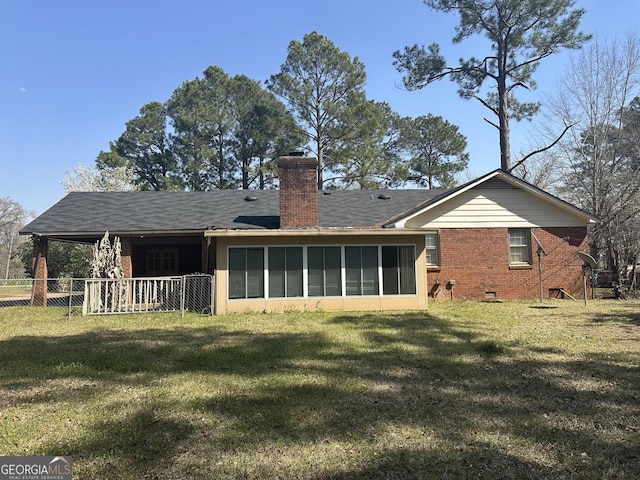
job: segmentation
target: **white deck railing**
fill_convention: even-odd
[[[153,278],[101,279],[85,279],[85,292],[83,306],[83,315],[145,312],[156,311],[180,311],[184,302],[184,282],[182,277],[157,277]]]

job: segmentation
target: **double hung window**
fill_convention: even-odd
[[[531,257],[531,233],[529,228],[512,228],[508,230],[509,242],[509,257],[510,265],[518,266],[519,265],[531,265],[532,262]]]
[[[436,232],[431,232],[426,234],[425,235],[425,242],[426,260],[427,266],[440,266],[439,238],[439,234]]]

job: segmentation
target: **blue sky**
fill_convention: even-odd
[[[314,30],[328,37],[339,48],[358,58],[366,65],[368,98],[389,103],[400,115],[440,115],[458,126],[467,138],[471,173],[479,175],[500,167],[497,131],[483,120],[488,112],[477,104],[457,98],[455,85],[446,80],[416,93],[400,90],[401,76],[392,65],[392,53],[406,45],[440,43],[451,64],[461,56],[486,54],[468,41],[453,47],[450,41],[458,17],[430,11],[420,0],[271,0],[267,2],[255,0],[80,0],[4,0],[0,9],[0,197],[8,196],[39,215],[64,195],[60,183],[66,169],[72,170],[77,164],[92,165],[99,151],[103,150],[124,131],[125,122],[138,115],[140,107],[151,101],[165,102],[182,82],[196,78],[210,65],[218,65],[231,75],[244,74],[261,82],[279,71],[289,43]],[[587,9],[581,30],[612,40],[635,30],[640,14],[640,3],[635,0],[578,0],[576,6]],[[565,72],[567,53],[544,60],[536,76],[539,88],[527,98],[537,100],[557,89],[556,82]],[[531,124],[527,122],[513,127],[512,152],[526,150]]]

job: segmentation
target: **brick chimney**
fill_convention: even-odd
[[[302,152],[293,152],[286,156],[280,157],[277,162],[279,172],[280,194],[280,228],[306,228],[318,226],[318,190],[317,186],[318,178],[317,168],[318,164],[316,158],[303,156]]]

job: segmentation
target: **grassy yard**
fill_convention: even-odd
[[[595,301],[590,303],[552,301],[543,304],[452,302],[432,305],[427,313],[299,313],[213,317],[160,315],[67,318],[66,309],[0,308],[0,455],[72,455],[75,479],[321,479],[488,478],[637,479],[640,475],[640,302]]]

